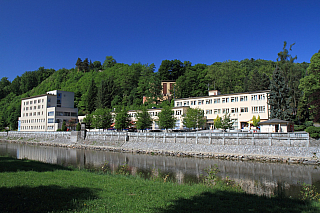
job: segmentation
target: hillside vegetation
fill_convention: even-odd
[[[11,82],[4,76],[0,81],[0,130],[7,126],[16,130],[20,110],[21,98],[43,94],[51,90],[57,90],[71,91],[75,93],[75,105],[79,110],[79,114],[91,113],[98,108],[112,109],[116,108],[139,109],[143,106],[143,96],[147,97],[146,107],[159,106],[157,98],[161,96],[161,80],[175,80],[176,84],[174,93],[176,98],[203,96],[208,94],[208,89],[218,89],[222,94],[262,90],[269,89],[270,85],[280,90],[285,86],[288,90],[288,101],[285,107],[290,109],[290,120],[299,123],[317,119],[317,104],[312,95],[320,91],[319,82],[315,81],[319,76],[319,69],[320,53],[316,53],[311,61],[312,67],[307,63],[294,63],[296,58],[290,55],[285,43],[282,51],[278,53],[277,62],[260,59],[245,59],[241,61],[234,61],[216,62],[211,65],[201,64],[192,65],[190,61],[170,60],[163,60],[157,71],[153,63],[149,65],[138,63],[129,64],[117,63],[113,56],[108,56],[102,65],[100,61],[91,62],[78,58],[75,68],[54,70],[41,67],[35,71],[30,71],[18,76]],[[284,78],[284,82],[276,82],[273,76],[276,69]],[[304,79],[310,74],[314,75],[313,85]]]

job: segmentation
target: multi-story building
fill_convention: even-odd
[[[252,121],[253,116],[260,117],[261,122],[269,119],[269,113],[268,96],[269,90],[228,94],[220,94],[220,92],[216,90],[210,90],[208,96],[175,99],[173,109],[176,120],[175,129],[184,129],[183,120],[183,114],[185,114],[188,108],[198,108],[204,111],[204,115],[207,119],[206,128],[213,129],[214,120],[217,116],[222,117],[228,113],[233,123],[233,129],[243,129],[249,126]],[[157,123],[158,119],[158,113],[161,112],[161,108],[157,108],[153,109],[147,109],[153,120],[152,129],[160,129]],[[135,109],[128,112],[133,122],[137,120]]]
[[[268,95],[269,90],[250,92],[227,94],[221,94],[216,90],[209,91],[209,96],[197,97],[174,99],[174,106],[176,107],[187,106],[191,108],[199,108],[203,110],[204,114],[207,119],[207,127],[212,129],[213,125],[213,121],[219,114],[219,117],[223,117],[226,113],[230,114],[230,117],[233,122],[233,129],[242,129],[248,126],[248,124],[254,115],[257,117],[260,116],[261,121],[268,120],[269,116]]]
[[[71,123],[77,123],[78,109],[74,107],[74,93],[65,91],[55,90],[54,91],[50,91],[45,94],[26,98],[23,98],[21,102],[21,116],[18,121],[18,131],[55,131],[61,128],[64,120],[71,125]]]

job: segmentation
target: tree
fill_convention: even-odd
[[[148,128],[152,125],[153,121],[149,113],[145,107],[143,107],[142,110],[137,112],[137,118],[136,125],[137,129],[139,129],[143,130]]]
[[[103,64],[103,68],[106,69],[112,67],[117,63],[115,59],[111,56],[106,56],[106,58]]]
[[[185,70],[185,64],[183,63],[179,60],[175,59],[176,60],[163,60],[158,70],[158,72],[162,81],[169,80],[174,80],[178,79],[178,77],[184,74]]]
[[[96,107],[99,108],[111,108],[111,102],[113,99],[116,92],[116,91],[113,79],[112,77],[107,77],[106,79],[102,80],[98,88],[96,100]]]
[[[283,72],[279,69],[278,65],[274,71],[270,85],[270,92],[269,96],[268,103],[270,106],[270,118],[276,118],[284,120],[291,120],[292,108],[288,106],[290,105],[291,98],[289,95],[289,89],[285,83],[285,78],[284,80]]]
[[[93,120],[93,115],[91,114],[87,114],[83,120],[83,123],[85,123],[86,129],[91,129],[92,124]]]
[[[183,124],[188,128],[194,128],[192,129],[203,127],[206,123],[206,119],[205,119],[203,110],[202,110],[198,108],[189,108],[186,113],[186,114],[183,115]]]
[[[320,103],[319,99],[320,93],[320,53],[315,53],[312,57],[310,61],[310,64],[307,70],[308,75],[301,79],[300,82],[299,89],[303,90],[303,95],[301,100],[299,104],[299,112],[298,112],[301,117],[305,117],[306,120],[312,119],[315,123],[316,122],[320,121]],[[306,112],[310,113],[310,116],[309,114],[305,115]]]
[[[253,115],[252,122],[253,126],[256,127],[259,125],[260,120],[260,116],[258,114],[258,117],[254,116]]]
[[[76,64],[75,64],[78,70],[78,73],[82,67],[82,62],[81,58],[78,58]]]
[[[217,116],[214,120],[214,125],[215,129],[219,129],[222,128],[222,119],[221,116],[220,118],[218,114]]]
[[[78,122],[76,127],[76,131],[80,131],[81,130],[81,126],[80,122]]]
[[[230,118],[230,114],[226,113],[223,118],[221,122],[221,128],[225,131],[227,129],[231,129],[233,125],[233,123]]]
[[[170,129],[174,128],[176,119],[175,119],[174,115],[174,111],[172,110],[170,106],[164,106],[161,111],[158,115],[159,118],[158,123],[160,128],[163,129]]]
[[[130,119],[129,115],[125,109],[123,107],[123,109],[116,113],[115,120],[115,128],[118,130],[122,130],[128,128],[130,123]]]
[[[97,91],[96,86],[94,80],[95,79],[92,79],[86,94],[85,99],[85,104],[86,110],[90,113],[94,111],[96,107],[95,105],[96,103],[96,99]]]
[[[110,110],[106,109],[105,109],[99,108],[101,109],[96,109],[94,113],[93,112],[93,116],[92,125],[97,129],[106,129],[110,127],[112,123],[112,116]]]
[[[63,121],[61,130],[63,131],[67,131],[66,121]]]
[[[89,70],[89,62],[87,57],[82,63],[81,68],[82,66],[82,70],[85,72],[88,72]]]

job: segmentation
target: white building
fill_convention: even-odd
[[[45,94],[26,98],[23,98],[21,102],[21,117],[19,117],[18,126],[18,131],[55,131],[61,128],[64,120],[67,124],[70,123],[77,122],[78,109],[74,107],[74,93],[65,91],[55,90],[54,91],[50,91]]]
[[[175,99],[174,104],[175,107],[187,106],[191,108],[199,108],[203,110],[204,114],[207,119],[207,127],[212,129],[213,125],[213,121],[219,114],[219,117],[223,117],[226,113],[230,114],[230,119],[234,122],[233,127],[235,129],[242,129],[248,126],[248,123],[252,118],[254,116],[258,117],[259,115],[261,121],[268,120],[269,116],[268,95],[269,90],[250,92],[227,94],[221,94],[216,90],[209,91],[209,96]]]

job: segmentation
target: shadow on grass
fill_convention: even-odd
[[[71,169],[58,165],[51,164],[25,159],[18,159],[10,157],[0,157],[0,172],[7,172],[26,171],[30,171],[43,172],[47,171],[64,170],[71,170]]]
[[[309,203],[305,203],[299,200],[286,198],[273,198],[261,197],[254,195],[250,195],[242,193],[238,193],[221,191],[214,192],[205,192],[197,196],[195,196],[190,199],[183,199],[173,200],[171,206],[170,204],[167,208],[157,209],[155,211],[160,213],[195,212],[244,212],[257,212],[261,213],[272,212],[279,212],[283,213],[285,212],[296,213],[305,211],[310,212],[319,212],[320,209],[313,206]]]
[[[91,189],[87,188],[69,187],[65,188],[54,185],[49,186],[29,187],[22,186],[10,188],[4,187],[0,188],[0,206],[1,212],[49,212],[72,211],[78,211],[86,207],[85,201],[89,199],[96,199],[96,192]]]

